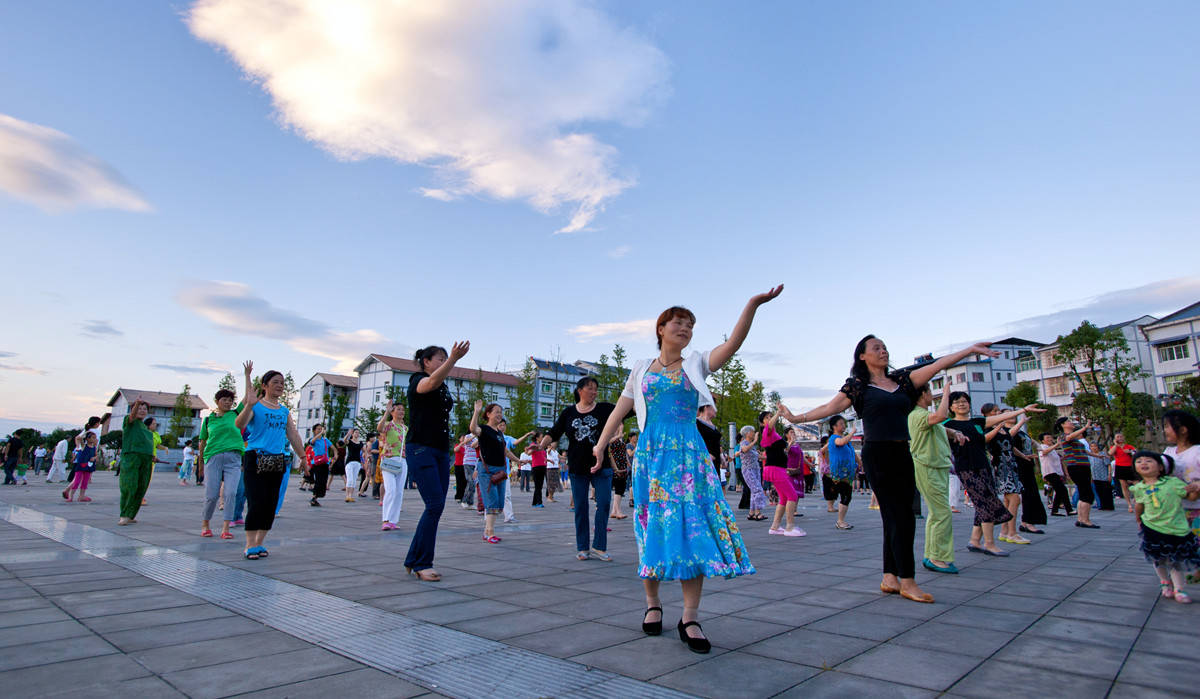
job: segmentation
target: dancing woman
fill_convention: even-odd
[[[406,569],[423,581],[437,581],[442,578],[433,567],[438,526],[446,498],[450,461],[450,439],[449,416],[454,402],[444,382],[452,368],[469,351],[470,342],[462,341],[454,344],[449,354],[440,346],[430,346],[417,351],[414,358],[419,370],[410,376],[407,397],[411,421],[406,444],[407,462],[425,507],[419,521],[405,560]]]
[[[838,498],[836,527],[841,530],[848,530],[854,527],[845,520],[852,497],[852,483],[861,461],[852,444],[855,429],[847,430],[847,424],[844,416],[836,415],[828,419],[831,432],[824,447],[828,462],[829,494]]]
[[[233,390],[221,389],[216,392],[214,399],[217,408],[203,420],[200,434],[198,467],[206,469],[208,476],[205,482],[205,503],[203,508],[201,537],[213,537],[210,521],[223,490],[224,495],[223,526],[219,538],[231,541],[234,537],[230,530],[231,524],[236,518],[236,496],[241,483],[244,445],[242,434],[235,424],[239,412],[234,406],[236,398]]]
[[[479,425],[479,416],[484,407],[483,400],[476,400],[469,428],[470,432],[478,438],[481,458],[477,474],[485,511],[483,541],[493,544],[500,543],[501,538],[495,535],[494,527],[496,515],[503,513],[505,491],[508,485],[508,468],[506,458],[517,462],[520,458],[510,450],[500,429],[500,424],[503,420],[503,409],[499,404],[493,403],[488,404],[484,413],[486,424]]]
[[[131,405],[123,423],[121,460],[119,470],[120,512],[118,524],[123,526],[135,522],[149,484],[155,459],[154,435],[144,422],[150,406],[138,397]]]
[[[759,435],[753,426],[746,425],[739,432],[741,438],[738,455],[741,465],[741,472],[744,488],[750,493],[748,501],[749,509],[747,520],[758,521],[767,519],[761,512],[768,502],[762,486],[762,471],[761,458],[756,445],[759,439]]]
[[[1030,544],[1029,540],[1019,535],[1017,531],[1017,515],[1021,502],[1023,489],[1020,479],[1017,455],[1014,450],[1013,433],[1020,430],[1028,420],[1028,415],[1020,415],[1020,421],[1010,425],[1016,419],[1016,415],[1001,422],[988,442],[988,446],[999,492],[1005,507],[1013,517],[1001,524],[1000,541],[1015,544]],[[1000,406],[989,403],[981,408],[982,416],[989,417],[1000,413]]]
[[[362,457],[364,445],[359,430],[352,427],[343,438],[346,448],[345,481],[345,502],[355,502],[354,494],[358,489],[359,474],[362,468]]]
[[[806,535],[803,529],[795,526],[795,514],[800,496],[788,473],[788,450],[789,442],[775,431],[774,425],[779,418],[778,413],[760,412],[759,419],[761,424],[766,461],[762,471],[762,481],[772,483],[779,498],[768,534],[799,537]],[[803,492],[803,481],[799,492]]]
[[[1090,422],[1078,430],[1074,421],[1067,417],[1060,417],[1055,424],[1056,431],[1060,434],[1059,444],[1062,457],[1062,464],[1070,480],[1075,484],[1078,498],[1076,527],[1094,529],[1100,527],[1090,521],[1090,512],[1095,500],[1095,492],[1092,486],[1092,474],[1090,456],[1101,457],[1079,439],[1091,428]]]
[[[671,307],[660,315],[655,326],[660,350],[656,359],[640,361],[634,366],[620,398],[593,451],[598,460],[630,408],[636,409],[641,436],[633,473],[635,534],[647,606],[642,630],[649,635],[661,634],[663,613],[659,593],[661,580],[681,580],[684,610],[677,628],[680,638],[693,652],[706,653],[712,648],[698,621],[704,577],[722,576],[728,578],[755,572],[710,456],[695,424],[698,407],[715,404],[704,380],[712,372],[720,369],[743,344],[759,307],[781,294],[782,286],[750,298],[727,341],[708,352],[682,355],[692,338],[695,316],[685,308]]]
[[[873,335],[866,335],[854,348],[851,375],[837,394],[823,406],[796,416],[781,405],[782,416],[790,422],[807,422],[832,416],[853,406],[865,425],[862,460],[867,477],[878,500],[883,526],[883,577],[879,588],[886,593],[898,593],[908,599],[920,602],[933,602],[933,597],[919,588],[915,581],[915,564],[913,554],[915,519],[912,506],[916,487],[913,462],[910,451],[907,419],[923,388],[935,374],[972,355],[1000,356],[985,343],[973,346],[911,370],[890,370],[888,350],[882,341]]]
[[[268,550],[262,545],[267,533],[272,527],[277,512],[285,473],[290,469],[290,459],[286,453],[288,444],[302,461],[305,448],[287,407],[281,401],[285,388],[285,380],[280,372],[273,370],[264,373],[260,379],[262,394],[252,385],[253,362],[247,360],[244,365],[245,388],[243,408],[235,420],[236,429],[248,432],[243,462],[243,481],[248,507],[245,519],[245,559],[254,560],[268,556]]]
[[[384,415],[376,426],[382,453],[379,468],[384,481],[381,511],[381,531],[390,531],[398,528],[398,521],[402,506],[406,476],[409,471],[405,455],[405,439],[409,430],[404,423],[405,407],[389,399]]]

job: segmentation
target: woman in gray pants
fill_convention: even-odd
[[[216,410],[204,420],[201,428],[198,461],[202,468],[207,463],[205,486],[206,487],[201,536],[212,537],[213,533],[210,527],[210,520],[215,511],[222,485],[224,483],[224,521],[220,538],[225,539],[234,539],[230,526],[236,515],[235,501],[241,478],[244,443],[241,432],[234,423],[239,411],[234,408],[235,394],[230,389],[220,389],[215,395]]]

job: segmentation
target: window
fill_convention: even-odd
[[[1163,381],[1166,394],[1177,394],[1182,392],[1182,385],[1184,381],[1191,377],[1188,373],[1179,375],[1164,377]]]
[[[374,395],[374,402],[376,403],[380,402],[381,395],[379,391],[376,391]]]
[[[1008,350],[1004,350],[1003,355],[1005,359],[1009,359],[1010,358],[1010,354]]]
[[[554,382],[548,381],[541,381],[541,392],[544,394],[553,395],[555,391],[555,387]]]
[[[552,418],[552,406],[543,404],[539,406],[540,410],[540,418]]]
[[[1008,381],[1012,381],[1013,379],[1013,373],[1011,372],[1007,372],[1006,376]]]
[[[931,390],[936,391],[940,391],[943,387],[944,383],[944,379],[939,378],[930,382]]]
[[[1047,368],[1054,368],[1063,365],[1055,357],[1055,351],[1052,350],[1042,353],[1042,359],[1043,365]]]
[[[973,382],[980,383],[985,381],[985,376],[983,372],[972,372],[972,377],[971,381]]]
[[[307,412],[307,418],[310,419],[312,418],[312,410],[310,407]]]
[[[1000,372],[996,372],[995,377],[996,381],[998,381],[1002,380],[1002,375]]]
[[[314,411],[314,417],[318,419],[320,418],[320,408],[315,408]]]
[[[1019,359],[1016,367],[1018,372],[1022,372],[1036,370],[1038,367],[1038,361],[1036,356],[1032,355],[1028,355]]]
[[[310,401],[314,399],[314,395],[315,391],[311,389],[310,390],[309,395],[309,399]]]
[[[955,378],[954,383],[959,384],[964,383],[966,379],[965,373],[960,373]]]
[[[1047,396],[1062,396],[1067,395],[1068,391],[1067,381],[1066,377],[1056,377],[1047,379],[1045,383]]]
[[[1169,362],[1190,357],[1190,349],[1186,340],[1182,340],[1168,344],[1162,345],[1157,348],[1159,362]]]

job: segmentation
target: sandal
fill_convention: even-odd
[[[432,569],[423,569],[418,571],[408,568],[407,570],[409,574],[418,578],[418,580],[428,582],[434,582],[439,581],[442,579],[439,573],[438,573]]]
[[[1160,580],[1160,591],[1163,598],[1171,599],[1175,598],[1176,594],[1173,586],[1171,582],[1163,580]]]
[[[244,558],[248,560],[258,560],[260,557],[255,547],[250,549],[247,549],[244,553]]]
[[[269,553],[265,547],[259,546],[254,549],[260,558],[265,558],[269,556]]]
[[[836,522],[835,525],[837,529],[844,530],[849,530],[854,528],[854,526],[848,523],[842,522]]]
[[[1192,601],[1189,595],[1185,592],[1180,591],[1176,591],[1174,597],[1175,601],[1179,603],[1186,604],[1190,604]]]
[[[231,540],[235,537],[232,533],[228,532],[222,532],[220,536],[221,539],[227,540]]]
[[[576,557],[578,561],[584,561],[588,560],[588,553],[585,551],[578,551]]]
[[[484,536],[482,541],[492,544],[496,544],[501,542],[501,538],[497,536],[493,535],[494,536]]]
[[[201,537],[210,538],[214,535],[212,529],[203,529],[200,535]]]

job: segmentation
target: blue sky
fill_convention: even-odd
[[[751,372],[800,406],[821,401],[844,379],[854,341],[873,331],[902,359],[983,338],[1023,333],[1044,341],[1086,317],[1104,323],[1173,310],[1200,298],[1194,258],[1200,183],[1200,7],[1194,3],[760,3],[748,8],[717,3],[551,2],[408,4],[285,2],[271,6],[234,0],[195,3],[6,3],[0,14],[0,230],[6,274],[0,308],[10,323],[0,343],[0,421],[78,423],[101,408],[116,386],[173,391],[187,381],[207,399],[222,371],[250,358],[298,377],[346,366],[372,350],[399,353],[421,344],[473,340],[465,365],[515,369],[528,354],[594,358],[620,340],[636,358],[655,352],[645,321],[676,302],[697,311],[696,345],[716,344],[750,295],[783,281],[786,293],[763,310],[745,348]]]

